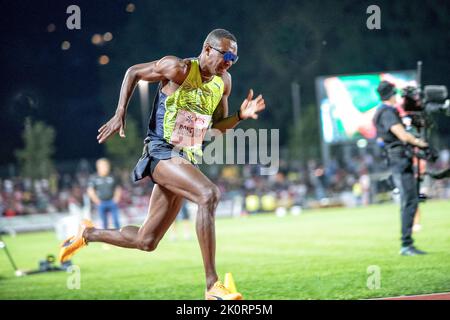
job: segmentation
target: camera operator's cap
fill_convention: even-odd
[[[378,94],[379,94],[382,101],[388,100],[391,97],[397,93],[397,91],[395,86],[393,83],[383,80],[385,81],[381,81],[377,89]]]

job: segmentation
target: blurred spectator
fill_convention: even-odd
[[[119,209],[118,204],[120,200],[122,191],[115,178],[110,173],[111,166],[109,160],[102,158],[96,161],[97,175],[91,178],[89,182],[87,192],[91,200],[97,207],[98,213],[103,225],[103,229],[108,229],[108,212],[112,216],[114,225],[116,229],[120,229],[119,216]]]
[[[367,154],[357,156],[348,157],[346,162],[333,159],[326,168],[314,160],[310,160],[305,165],[284,163],[278,174],[271,176],[260,176],[258,166],[245,165],[241,167],[228,165],[218,172],[215,182],[221,191],[223,200],[239,197],[244,200],[243,207],[247,203],[249,212],[264,212],[269,207],[279,207],[287,204],[306,208],[312,202],[327,198],[340,198],[344,194],[353,197],[352,203],[359,201],[362,206],[378,201],[377,194],[380,193],[378,178],[374,174],[383,170],[383,161]],[[54,172],[48,179],[32,180],[26,177],[0,178],[0,216],[10,217],[18,215],[39,214],[51,212],[68,212],[84,205],[89,181],[89,164],[81,161],[79,165],[74,167],[75,172]],[[117,204],[121,210],[122,216],[131,216],[138,212],[146,212],[148,206],[149,194],[153,185],[150,180],[144,180],[137,183],[131,183],[128,170],[115,171],[116,183],[121,185],[121,199]],[[426,175],[423,184],[430,198],[450,198],[450,179],[434,180]],[[438,171],[450,166],[450,150],[442,150],[437,162],[428,164],[427,171]],[[384,192],[391,192],[387,188]]]

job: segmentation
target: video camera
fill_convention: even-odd
[[[410,130],[406,129],[411,133],[429,143],[429,131],[433,128],[434,124],[431,115],[439,113],[445,116],[450,116],[450,100],[448,97],[448,91],[446,86],[440,85],[427,85],[422,90],[421,83],[422,62],[418,60],[417,67],[417,87],[409,86],[402,89],[401,94],[403,101],[402,105],[403,109],[411,121]],[[407,149],[407,156],[413,157],[417,157],[418,161],[417,166],[418,170],[417,179],[417,192],[421,201],[425,201],[428,197],[420,193],[420,185],[423,179],[419,163],[421,159],[431,162],[435,162],[438,158],[439,152],[429,144],[429,147],[420,149],[410,146]],[[450,167],[438,172],[426,172],[432,179],[441,179],[450,177]]]
[[[450,100],[448,97],[448,91],[446,86],[440,85],[428,85],[421,89],[421,74],[422,62],[419,60],[417,67],[417,87],[409,86],[406,87],[401,90],[401,95],[403,99],[402,106],[407,115],[411,120],[411,125],[414,129],[415,132],[410,132],[426,141],[429,141],[428,137],[429,131],[434,125],[431,115],[437,113],[442,113],[446,116],[450,116]],[[410,148],[411,155],[434,163],[438,157],[438,151],[430,146],[429,148],[414,150],[414,148]]]
[[[446,86],[433,85],[429,85],[424,87],[422,94],[420,88],[409,86],[402,89],[402,96],[404,100],[402,106],[405,111],[412,116],[412,123],[415,127],[422,128],[426,128],[431,126],[432,122],[429,116],[430,115],[437,112],[444,112],[446,116],[450,116],[450,99],[448,99],[448,92]]]
[[[424,112],[430,114],[439,111],[445,111],[447,116],[450,116],[450,99],[448,99],[448,92],[446,86],[436,85],[429,85],[424,87],[422,95],[419,88],[408,86],[402,90],[402,97],[405,99],[403,107],[404,107],[405,111],[416,112]]]

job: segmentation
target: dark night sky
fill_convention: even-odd
[[[103,151],[95,139],[97,127],[107,118],[101,97],[102,67],[98,63],[99,56],[106,53],[114,55],[114,48],[120,47],[117,36],[126,37],[125,31],[133,19],[145,17],[139,10],[144,6],[143,1],[136,1],[136,11],[132,13],[125,12],[126,5],[131,1],[76,1],[1,1],[2,17],[0,62],[2,72],[0,90],[0,133],[2,137],[0,147],[0,166],[14,161],[14,150],[22,146],[20,134],[25,116],[44,121],[57,130],[55,159],[63,160],[98,157]],[[269,10],[278,10],[277,2],[263,2],[262,9],[245,4],[239,1],[229,1],[219,5],[209,1],[202,2],[184,1],[182,5],[169,4],[164,7],[171,8],[172,12],[148,12],[148,19],[158,18],[177,35],[177,28],[183,29],[183,25],[177,22],[179,17],[183,17],[184,10],[189,11],[189,17],[198,16],[206,22],[204,28],[192,35],[196,42],[205,36],[217,15],[219,21],[240,23],[236,31],[243,39],[265,35],[248,35],[242,30],[252,30],[252,22],[258,21],[260,30],[266,23],[273,28],[274,24],[267,20]],[[409,51],[408,59],[399,59],[395,65],[383,64],[383,57],[374,53],[373,58],[361,57],[353,62],[356,70],[344,69],[345,63],[338,63],[333,60],[334,51],[343,53],[343,46],[334,30],[345,30],[359,29],[357,24],[365,23],[366,16],[364,8],[371,2],[347,1],[328,1],[323,5],[329,13],[348,6],[349,17],[340,17],[336,14],[328,29],[323,27],[326,23],[319,18],[320,11],[311,20],[322,24],[322,33],[328,45],[313,72],[308,77],[329,73],[383,70],[390,67],[397,69],[414,68],[417,57]],[[417,1],[415,6],[410,5],[411,1],[395,1],[398,7],[401,2],[411,17],[402,21],[393,21],[388,10],[382,21],[392,27],[414,23],[417,14],[419,21],[425,21],[418,32],[429,34],[429,41],[421,49],[416,40],[411,47],[402,46],[401,50],[416,50],[426,62],[424,76],[430,80],[449,85],[449,51],[435,50],[435,42],[449,39],[449,23],[434,26],[434,12],[442,7],[443,12],[449,12],[449,1],[435,1],[434,9],[422,13],[419,4],[424,1]],[[66,9],[71,3],[81,6],[81,30],[68,30],[65,25],[67,17]],[[378,43],[388,36],[389,29],[377,34],[370,34],[367,43],[360,43],[369,57],[373,47],[370,43]],[[103,46],[96,46],[91,43],[93,33],[103,34],[110,31],[115,38]],[[116,91],[111,91],[111,97],[117,100],[121,81],[120,77],[111,80]],[[160,45],[152,48],[149,44],[148,51],[161,52],[172,49],[167,45]],[[413,27],[400,32],[397,37],[415,37]],[[314,104],[313,77],[306,98]],[[61,50],[61,43],[66,40],[72,44],[69,50]],[[56,31],[49,33],[46,28],[51,23],[55,24]],[[239,13],[223,21],[223,13],[232,15],[235,11]],[[189,30],[195,30],[197,21],[190,21]],[[263,10],[267,13],[258,20],[258,10]],[[241,66],[242,74],[251,72]],[[151,39],[151,31],[142,30]],[[345,50],[351,53],[353,42]],[[392,55],[401,56],[400,52],[391,51]],[[354,19],[355,12],[361,17],[358,21]],[[251,52],[252,48],[248,47],[241,50]],[[116,74],[123,75],[124,70],[120,69]],[[430,57],[424,56],[423,52],[430,52]],[[119,65],[112,59],[110,65]],[[184,46],[178,42],[177,49]],[[438,47],[448,49],[448,45]],[[441,62],[433,66],[433,61]],[[350,42],[353,33],[348,36]]]
[[[60,159],[68,159],[97,156],[101,151],[95,140],[95,131],[102,113],[98,100],[99,82],[99,65],[96,61],[104,48],[95,46],[91,42],[91,38],[94,33],[104,34],[109,31],[113,33],[130,19],[130,14],[125,11],[127,1],[9,1],[2,2],[3,24],[1,40],[2,82],[0,90],[2,143],[0,164],[4,164],[14,160],[12,151],[21,146],[20,134],[25,116],[30,115],[35,119],[43,120],[57,129],[56,146],[57,150],[56,157]],[[65,25],[68,15],[65,9],[71,4],[78,4],[81,8],[81,30],[68,30]],[[66,40],[72,44],[69,50],[61,50],[61,43]],[[57,27],[53,33],[47,32],[47,26],[52,23]]]

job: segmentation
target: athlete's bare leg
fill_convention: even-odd
[[[183,198],[161,186],[155,184],[150,198],[148,214],[146,219],[141,227],[133,226],[127,226],[120,229],[98,229],[94,228],[85,230],[84,236],[88,242],[103,242],[122,247],[129,248],[134,248],[146,251],[153,251],[156,247],[174,220],[180,209],[182,204]]]
[[[160,185],[178,195],[190,200],[198,205],[198,211],[196,221],[196,231],[202,254],[206,278],[207,289],[210,289],[218,279],[215,267],[215,235],[214,214],[220,198],[220,191],[200,170],[187,161],[181,158],[173,158],[168,160],[161,160],[156,167],[153,176],[154,180]]]
[[[150,199],[149,214],[142,227],[128,226],[118,230],[86,229],[85,236],[88,242],[106,242],[120,247],[135,248],[147,251],[153,251],[174,220],[180,209],[184,197],[198,204],[198,209],[196,225],[196,230],[202,254],[205,269],[207,289],[211,288],[218,279],[215,267],[215,237],[214,214],[220,198],[220,191],[202,172],[186,160],[179,158],[174,158],[166,160],[161,160],[154,170],[153,177],[156,183]]]

